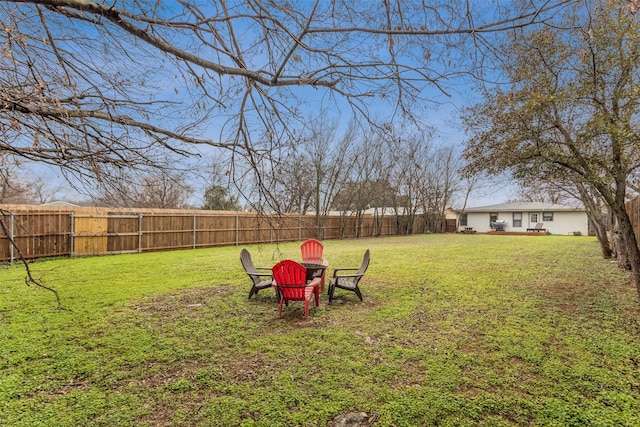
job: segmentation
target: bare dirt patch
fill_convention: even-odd
[[[213,286],[184,289],[176,293],[166,294],[162,295],[138,302],[134,307],[137,312],[145,314],[172,313],[179,313],[187,309],[195,309],[210,306],[212,301],[232,294],[235,290],[233,286],[229,285],[223,285],[219,286]]]

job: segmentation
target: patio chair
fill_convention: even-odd
[[[315,239],[310,239],[303,241],[300,247],[303,262],[314,262],[320,264],[322,263],[318,261],[323,261],[323,244],[319,241]]]
[[[315,239],[308,239],[302,243],[300,247],[301,251],[302,261],[304,263],[318,264],[328,266],[328,261],[323,258],[323,246],[321,242]],[[321,282],[320,287],[322,291],[324,291],[325,283],[325,269],[322,273],[321,278]]]
[[[288,306],[290,301],[304,301],[304,318],[308,319],[309,305],[312,297],[315,297],[315,305],[319,306],[319,293],[318,288],[321,280],[319,277],[315,278],[307,285],[307,273],[306,268],[296,261],[290,260],[284,260],[273,266],[272,271],[274,280],[273,283],[279,293],[279,309],[278,318],[282,317],[283,304]]]
[[[240,254],[240,260],[245,271],[253,283],[248,298],[249,299],[260,290],[272,287],[273,278],[272,277],[271,268],[265,267],[255,267],[253,263],[252,258],[248,250],[243,248]],[[277,291],[275,296],[278,296]]]
[[[543,232],[547,230],[543,228],[544,223],[537,222],[534,228],[528,228],[527,231]]]
[[[359,298],[361,302],[364,300],[358,285],[361,279],[367,270],[370,260],[370,252],[368,248],[364,255],[362,263],[359,268],[353,268],[343,267],[334,269],[333,276],[330,280],[328,288],[329,303],[332,303],[336,287],[337,288],[354,292]],[[344,271],[355,271],[355,273],[347,274],[340,273]]]

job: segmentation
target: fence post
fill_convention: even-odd
[[[141,253],[142,251],[142,220],[143,216],[142,213],[139,213],[138,216],[138,253]]]
[[[75,231],[75,212],[71,210],[70,215],[70,232],[69,243],[70,241],[69,255],[72,259],[74,257]]]
[[[196,214],[193,214],[193,244],[192,248],[194,249],[196,248],[197,234],[196,224],[197,220]]]
[[[372,221],[373,223],[372,236],[369,237],[377,237],[378,235],[378,229],[377,224],[378,226],[377,217],[377,207],[374,211]]]
[[[235,218],[235,246],[238,246],[239,244],[239,218],[238,213],[236,213]]]
[[[298,241],[301,241],[302,239],[302,217],[303,216],[299,215],[299,234]]]
[[[15,243],[14,218],[14,213],[10,213],[10,221],[9,240],[10,262],[11,263],[13,263],[14,259],[14,250],[13,243]]]

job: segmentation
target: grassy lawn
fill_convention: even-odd
[[[337,290],[337,301],[329,307],[324,293],[319,308],[311,308],[308,322],[303,320],[301,303],[293,303],[279,320],[273,291],[265,290],[248,302],[249,282],[241,267],[238,247],[41,261],[30,264],[35,276],[59,291],[66,310],[58,311],[52,294],[24,283],[24,271],[18,266],[0,267],[0,426],[112,426],[116,425],[181,426],[324,426],[338,414],[362,410],[376,420],[374,426],[509,426],[639,426],[640,420],[640,344],[639,305],[635,289],[614,263],[601,259],[596,241],[591,237],[451,235],[429,235],[408,237],[325,242],[325,256],[333,266],[358,266],[367,247],[371,249],[372,264],[360,285],[366,299],[361,304],[355,294]],[[249,246],[256,265],[273,265],[280,257],[299,259],[299,243]]]

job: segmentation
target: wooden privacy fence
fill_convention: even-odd
[[[315,215],[289,215],[269,216],[240,212],[164,210],[115,210],[103,208],[57,208],[33,206],[4,206],[2,219],[9,237],[2,232],[0,238],[0,261],[13,261],[19,258],[20,252],[27,260],[41,257],[97,255],[123,253],[137,253],[151,251],[293,241],[299,241],[310,238],[334,239],[402,235],[399,217],[366,215],[360,217],[328,216],[318,234]],[[419,230],[414,223],[414,231]]]
[[[640,245],[640,196],[628,201],[625,205],[626,211],[630,218],[638,244]]]

